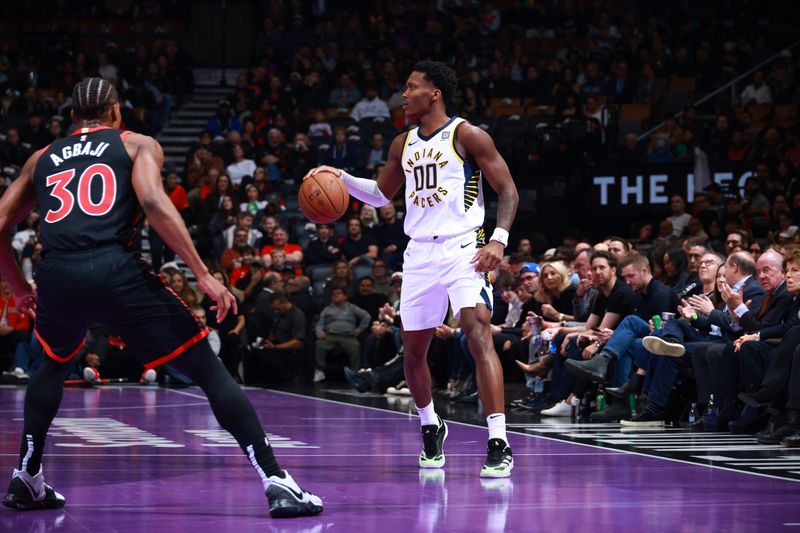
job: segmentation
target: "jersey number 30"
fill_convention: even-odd
[[[77,205],[85,214],[92,216],[101,216],[107,214],[113,207],[116,197],[116,180],[113,170],[107,165],[99,163],[89,166],[78,178]],[[71,213],[75,206],[75,198],[73,194],[67,187],[76,174],[75,168],[51,175],[46,178],[47,187],[53,186],[50,194],[60,202],[60,207],[56,210],[49,210],[44,218],[46,222],[53,223],[63,220]],[[91,186],[94,178],[100,178],[102,187],[102,192],[98,202],[93,201],[91,193]]]

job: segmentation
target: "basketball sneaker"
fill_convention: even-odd
[[[14,469],[12,479],[8,491],[3,500],[4,506],[20,511],[63,508],[65,504],[65,498],[44,482],[43,472],[41,467],[39,473],[32,477],[27,471]]]
[[[440,468],[444,466],[445,462],[445,457],[443,451],[443,445],[448,433],[447,425],[437,414],[438,425],[423,425],[421,429],[423,441],[423,447],[419,457],[419,466],[422,468]]]
[[[300,488],[288,472],[284,470],[283,477],[275,475],[268,478],[269,484],[266,493],[269,503],[269,515],[274,518],[286,518],[315,515],[323,512],[323,506],[321,498]]]
[[[513,455],[510,447],[504,440],[497,438],[489,440],[488,444],[487,459],[480,472],[480,478],[504,478],[509,477],[513,468]]]
[[[140,383],[150,384],[155,382],[157,378],[157,371],[154,369],[146,369],[143,373],[140,379]]]
[[[95,383],[100,381],[101,377],[99,371],[95,368],[88,366],[83,369],[83,376],[84,380],[90,383]]]

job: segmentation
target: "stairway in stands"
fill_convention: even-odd
[[[164,150],[165,156],[165,165],[167,169],[174,167],[182,176],[188,151],[193,144],[197,142],[199,134],[205,129],[208,119],[212,117],[216,111],[219,101],[227,96],[232,91],[230,87],[216,86],[196,86],[192,98],[179,110],[175,112],[168,126],[163,129],[157,138]]]
[[[220,86],[221,73],[220,69],[194,69],[195,91],[184,106],[174,112],[170,123],[156,137],[163,148],[165,156],[165,171],[175,169],[184,178],[184,167],[189,149],[197,142],[199,135],[206,127],[208,120],[216,111],[220,100],[227,98],[232,91],[232,85],[238,72],[228,70],[226,74],[227,86]],[[142,254],[149,262],[150,258],[150,247],[147,232],[143,230]],[[194,276],[180,257],[176,257],[177,264],[191,283],[195,282]]]

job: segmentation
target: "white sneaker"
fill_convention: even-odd
[[[27,373],[21,367],[18,367],[14,368],[13,373],[15,375],[19,378],[27,378],[29,377]]]
[[[145,370],[141,377],[140,381],[143,383],[154,383],[157,378],[157,373],[155,369],[149,369]]]
[[[572,408],[566,401],[562,401],[557,404],[549,409],[543,410],[539,413],[543,416],[562,417],[570,417],[572,412]]]
[[[314,383],[318,383],[324,381],[325,381],[326,377],[325,373],[321,370],[317,369],[314,372],[313,381]]]
[[[269,514],[274,518],[284,518],[315,515],[323,512],[323,504],[320,497],[301,488],[285,470],[282,476],[272,476],[268,478],[269,484],[266,490],[266,494],[269,502]]]
[[[83,376],[86,381],[90,383],[94,383],[100,380],[100,374],[98,370],[92,367],[86,366],[83,371]]]
[[[646,350],[654,354],[658,355],[674,357],[682,357],[685,352],[685,348],[683,344],[669,342],[657,336],[645,336],[642,340],[642,344]]]

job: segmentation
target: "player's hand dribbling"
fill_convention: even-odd
[[[475,271],[478,272],[490,272],[496,269],[502,260],[504,252],[504,246],[500,243],[496,241],[491,241],[480,249],[471,260],[469,264],[476,264]]]
[[[222,322],[231,308],[235,314],[238,309],[236,298],[217,280],[209,273],[198,278],[198,284],[201,288],[216,304],[210,308],[216,311],[217,319],[218,323]]]
[[[312,176],[313,176],[319,172],[329,172],[340,178],[341,178],[342,169],[340,169],[325,165],[313,168],[307,172],[303,179],[307,179]]]

